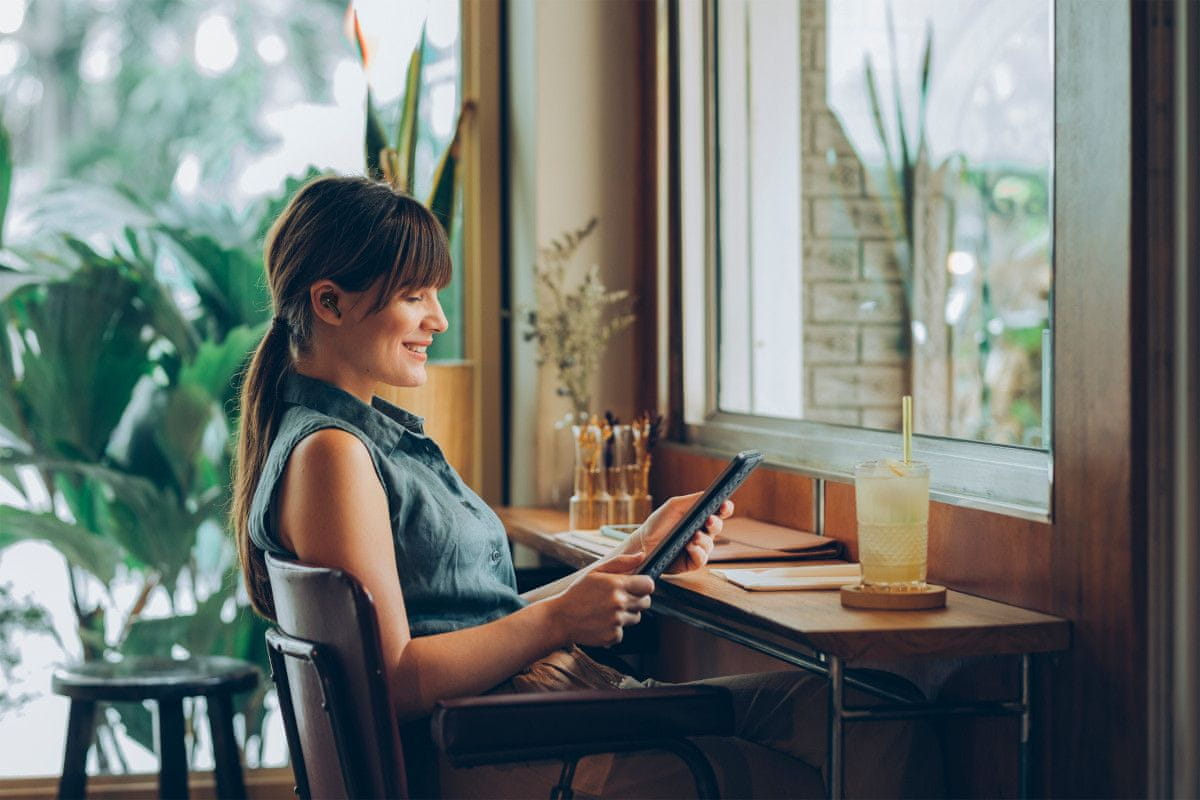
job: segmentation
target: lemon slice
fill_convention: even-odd
[[[888,468],[898,477],[904,477],[907,473],[907,471],[902,463],[887,459],[885,462]]]

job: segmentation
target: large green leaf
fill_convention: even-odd
[[[96,532],[114,543],[139,567],[154,569],[163,575],[163,584],[170,586],[189,557],[200,523],[221,512],[222,497],[209,493],[184,502],[174,490],[162,490],[144,477],[94,463],[43,458],[19,453],[4,453],[0,458],[0,464],[26,463],[37,467],[45,473],[59,475],[56,486],[74,510],[93,524]],[[62,481],[62,477],[73,477],[73,481]]]
[[[153,753],[155,749],[155,728],[153,714],[146,706],[140,703],[128,702],[119,702],[110,704],[118,713],[126,734],[132,739],[147,750]]]
[[[212,425],[227,425],[235,413],[236,380],[250,352],[260,339],[265,325],[239,326],[220,342],[206,341],[200,347],[194,360],[180,369],[173,384],[165,387],[143,382],[134,393],[119,430],[120,435],[114,435],[107,454],[123,468],[148,478],[161,488],[172,488],[182,497],[205,491],[217,483],[223,487],[228,480],[228,450],[219,437],[213,438]]]
[[[104,507],[99,526],[105,534],[118,541],[141,561],[161,573],[164,585],[173,586],[181,570],[187,563],[196,541],[199,527],[202,522],[219,512],[222,502],[221,498],[209,498],[203,501],[195,511],[191,510],[170,490],[155,490],[151,496],[158,499],[148,505],[142,497],[130,497],[114,495]]]
[[[61,552],[72,565],[85,570],[107,584],[114,578],[116,567],[122,561],[123,552],[115,543],[88,530],[61,520],[52,514],[32,512],[17,508],[0,506],[0,550],[19,541],[33,540],[46,542]]]
[[[0,302],[15,291],[25,286],[44,283],[48,280],[46,276],[21,270],[17,270],[6,267],[0,267]]]
[[[177,485],[185,496],[195,488],[195,473],[204,457],[201,446],[207,429],[214,419],[217,409],[210,395],[201,387],[181,382],[166,393],[161,419],[154,429],[156,443],[171,467]]]
[[[260,259],[237,247],[229,247],[212,237],[178,229],[162,229],[169,237],[164,242],[177,248],[176,255],[183,268],[194,278],[195,286],[206,309],[218,322],[217,336],[223,336],[226,331],[239,325],[256,323],[266,319],[270,312],[270,302]]]
[[[0,389],[9,394],[22,419],[18,430],[39,452],[98,461],[139,379],[155,367],[148,351],[154,339],[144,334],[151,316],[138,282],[112,267],[86,266],[66,281],[20,290],[0,308],[21,333],[19,350],[8,348],[4,354],[13,361],[3,369],[12,380]]]
[[[177,643],[193,654],[202,655],[211,653],[226,624],[221,620],[220,612],[229,595],[224,592],[217,592],[200,602],[195,613],[150,619],[138,619],[130,625],[128,633],[117,648],[126,656],[141,656],[170,657],[172,648]]]
[[[231,414],[231,405],[235,398],[235,380],[244,367],[248,359],[266,332],[268,323],[264,322],[256,325],[244,325],[231,329],[222,341],[207,341],[202,344],[192,362],[182,369],[179,376],[179,383],[199,387]]]
[[[144,202],[132,192],[114,182],[87,183],[72,181],[63,181],[36,195],[30,202],[30,223],[34,229],[47,234],[67,234],[78,239],[89,239],[99,236],[116,236],[127,226],[143,229],[155,224],[154,215]]]
[[[210,496],[193,499],[195,509],[188,508],[174,490],[162,490],[146,478],[100,464],[79,460],[60,459],[25,453],[0,452],[0,465],[27,465],[36,467],[44,474],[58,476],[55,485],[79,520],[87,520],[88,530],[110,542],[132,566],[153,569],[162,573],[166,584],[171,585],[190,554],[199,524],[219,511],[221,500]]]

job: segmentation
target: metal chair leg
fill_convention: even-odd
[[[685,762],[692,774],[696,789],[696,796],[702,800],[716,800],[720,796],[716,777],[711,765],[704,753],[695,745],[691,742],[686,740],[676,740],[663,743],[664,748],[673,753]]]
[[[573,800],[573,793],[572,784],[574,775],[578,761],[575,757],[564,761],[558,784],[552,790],[550,796],[550,800]]]
[[[828,713],[828,744],[826,774],[828,796],[833,800],[841,800],[844,796],[844,768],[843,764],[844,752],[844,719],[843,714],[845,707],[843,662],[840,657],[830,655],[827,659],[830,683]]]

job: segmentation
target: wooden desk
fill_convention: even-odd
[[[677,619],[799,667],[828,676],[831,682],[828,768],[830,797],[842,797],[843,731],[845,722],[942,716],[1017,716],[1020,720],[1020,795],[1029,796],[1030,730],[1033,709],[1030,688],[1031,655],[1067,649],[1070,643],[1070,624],[1064,619],[952,591],[948,592],[947,608],[931,611],[868,611],[842,608],[836,591],[749,592],[704,571],[688,575],[662,577],[656,589],[652,611]],[[1021,659],[1019,696],[1011,701],[961,704],[917,703],[846,671],[847,662],[978,656],[983,655],[1012,655]],[[548,509],[498,508],[511,539],[563,563],[578,567],[592,562],[596,557],[552,536],[568,527],[567,514]],[[888,701],[884,706],[848,707],[845,701],[845,686],[861,689]]]

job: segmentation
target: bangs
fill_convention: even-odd
[[[393,235],[384,238],[390,241],[393,251],[390,269],[378,279],[378,291],[373,308],[378,312],[400,291],[428,288],[439,290],[446,287],[452,279],[452,264],[446,232],[431,211],[407,196],[397,196],[397,212],[385,223],[391,227]]]

